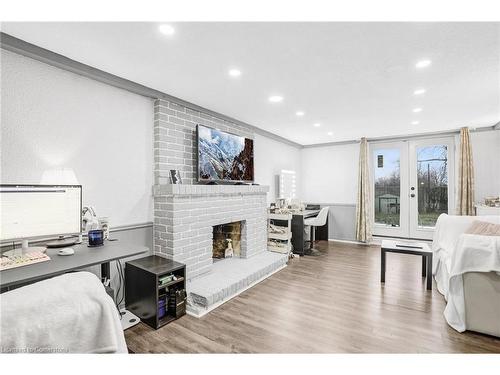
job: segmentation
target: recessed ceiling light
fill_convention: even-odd
[[[332,136],[333,135],[333,131],[332,133],[331,131],[327,133],[328,136]]]
[[[268,100],[271,102],[276,103],[281,102],[283,101],[283,97],[279,95],[272,95],[274,96],[270,96]]]
[[[416,89],[414,92],[414,95],[423,95],[426,91],[425,89],[421,88],[420,89]]]
[[[232,68],[234,69],[230,69],[228,73],[231,77],[237,77],[241,76],[242,72],[238,69]]]
[[[414,125],[418,125],[419,123],[419,121],[412,121],[411,124]]]
[[[422,108],[414,108],[413,111],[414,113],[418,113],[422,111]]]
[[[432,62],[428,59],[424,59],[416,63],[415,67],[418,69],[424,68],[430,66]]]
[[[163,34],[169,36],[175,34],[175,30],[174,27],[168,24],[163,24],[159,26],[159,31]]]
[[[320,123],[316,123],[312,125],[315,127],[319,127],[322,125]]]
[[[295,113],[297,114],[295,115],[300,117],[305,115],[305,112],[303,111],[298,111]]]

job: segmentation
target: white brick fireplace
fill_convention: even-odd
[[[253,139],[253,129],[159,98],[155,102],[154,116],[154,252],[185,264],[187,268],[188,313],[197,316],[202,315],[286,266],[287,255],[267,251],[267,186],[231,185],[196,185],[197,154],[196,149],[196,125],[201,124]],[[213,262],[213,248],[214,226],[240,221],[242,225],[240,256]],[[179,170],[184,184],[175,185],[169,184],[169,170]]]
[[[154,243],[155,253],[163,254],[169,258],[186,264],[188,280],[209,272],[212,268],[212,246],[213,226],[239,221],[243,221],[241,240],[241,258],[248,258],[267,250],[266,209],[266,195],[269,189],[267,186],[209,185],[156,185],[154,189],[155,214],[154,223]]]

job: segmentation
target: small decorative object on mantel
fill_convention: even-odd
[[[182,180],[181,175],[179,170],[170,170],[170,180],[172,184],[182,184]]]

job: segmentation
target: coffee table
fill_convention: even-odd
[[[418,255],[422,257],[422,277],[426,277],[427,290],[432,290],[432,260],[433,254],[431,249],[428,244],[419,242],[413,242],[401,240],[402,241],[392,240],[383,240],[381,247],[381,282],[385,284],[386,260],[386,253],[388,252],[406,254]]]

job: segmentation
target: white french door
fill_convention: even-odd
[[[422,239],[431,239],[438,216],[444,212],[448,213],[454,211],[454,138],[430,139],[370,144],[373,188],[373,231],[374,235]]]

